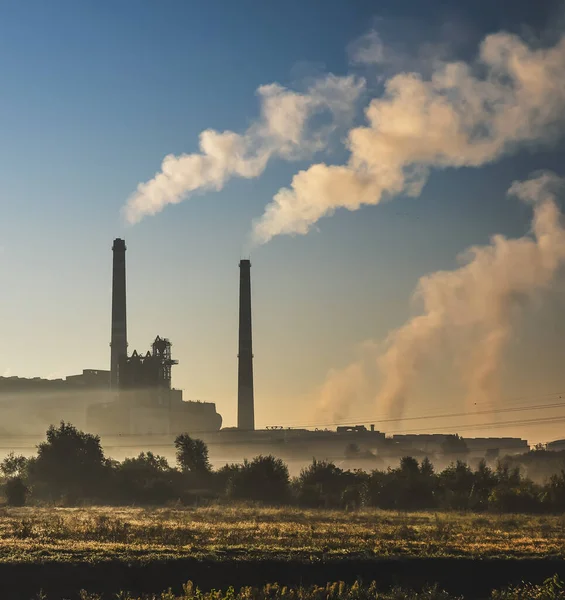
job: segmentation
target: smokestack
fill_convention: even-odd
[[[238,429],[245,430],[254,430],[254,404],[252,336],[251,292],[250,269],[251,265],[250,260],[241,260],[239,264],[240,270],[239,342],[238,365]]]
[[[127,354],[127,332],[126,309],[126,267],[125,256],[126,250],[125,241],[119,238],[114,240],[113,247],[113,266],[112,299],[111,346],[111,387],[115,389],[118,387],[118,370],[120,358]]]

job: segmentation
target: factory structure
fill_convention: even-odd
[[[128,356],[127,329],[126,275],[126,246],[123,239],[115,239],[113,245],[110,370],[84,370],[82,374],[56,380],[36,378],[0,377],[0,435],[43,434],[48,426],[65,420],[80,428],[106,436],[162,434],[171,435],[187,432],[194,433],[219,431],[222,424],[222,417],[218,414],[214,403],[195,401],[184,401],[182,390],[174,389],[171,383],[171,368],[178,363],[171,357],[171,343],[167,338],[156,336],[149,351],[143,352],[133,351]]]
[[[341,426],[334,430],[315,430],[272,427],[256,431],[255,422],[251,288],[251,262],[247,258],[239,261],[239,326],[237,384],[237,427],[222,428],[222,419],[214,403],[183,400],[183,391],[172,387],[172,371],[177,362],[172,356],[172,345],[168,338],[157,335],[147,351],[128,350],[126,270],[126,245],[123,239],[114,239],[113,247],[110,361],[110,370],[85,369],[81,374],[59,379],[0,377],[0,436],[32,434],[42,435],[48,426],[64,420],[82,429],[107,437],[131,436],[146,444],[144,436],[151,435],[170,441],[170,436],[182,433],[197,434],[213,448],[221,445],[230,457],[239,456],[242,446],[251,454],[272,453],[287,459],[302,457],[338,458],[346,447],[355,448],[358,457],[365,457],[439,454],[447,436],[442,434],[419,434],[386,436],[372,425]],[[520,453],[528,450],[528,441],[518,438],[464,438],[470,453],[477,456]]]

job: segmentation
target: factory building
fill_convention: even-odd
[[[527,441],[520,438],[502,437],[482,437],[480,438],[463,438],[471,454],[482,455],[490,451],[498,451],[502,454],[516,454],[529,451],[529,446]],[[403,449],[409,450],[411,449],[423,452],[437,453],[441,451],[442,445],[449,436],[449,434],[396,434],[392,436],[393,442]]]
[[[157,335],[149,352],[127,354],[126,261],[126,246],[123,239],[115,239],[112,248],[113,256],[110,361],[110,370],[85,369],[82,374],[69,376],[65,379],[55,379],[0,377],[0,435],[42,435],[49,425],[65,420],[80,428],[99,434],[135,434],[142,435],[154,433],[166,434],[211,432],[220,430],[222,420],[213,403],[184,401],[181,391],[171,387],[171,367],[178,363],[171,358],[171,342]]]
[[[152,344],[151,349],[144,354],[134,350],[130,356],[123,355],[119,358],[117,383],[118,389],[117,397],[111,402],[90,406],[88,413],[88,429],[107,435],[123,435],[168,434],[213,432],[220,429],[222,420],[213,403],[183,401],[182,391],[171,387],[171,367],[178,362],[171,358],[171,344],[168,339],[157,336]]]
[[[125,257],[126,248],[124,240],[115,239],[113,245],[112,310],[111,338],[110,379],[113,396],[111,401],[89,407],[87,421],[88,429],[108,435],[127,435],[196,433],[218,431],[223,421],[213,403],[183,401],[182,392],[171,387],[171,368],[179,362],[171,358],[171,344],[168,339],[157,336],[153,342],[150,350],[144,353],[133,352],[128,357],[127,346],[126,262]]]
[[[107,401],[109,393],[110,371],[87,369],[81,374],[55,379],[8,377],[0,377],[0,413],[3,417],[0,421],[0,435],[43,435],[48,426],[63,420],[70,422],[81,428],[86,428],[86,413],[89,406],[101,402]]]

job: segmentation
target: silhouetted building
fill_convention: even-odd
[[[477,454],[484,454],[488,451],[497,450],[501,453],[510,454],[524,452],[529,449],[528,442],[520,438],[502,437],[487,438],[463,438],[466,445],[470,453]],[[424,434],[394,434],[392,437],[393,441],[401,448],[406,449],[415,449],[427,452],[440,452],[443,444],[449,436],[449,434]]]
[[[82,428],[86,427],[86,413],[90,405],[110,400],[109,384],[110,380],[110,371],[86,370],[81,374],[55,379],[8,377],[0,377],[0,435],[43,434],[49,425],[59,423],[62,419]]]
[[[124,240],[118,238],[114,240],[113,247],[112,309],[111,324],[111,385],[115,390],[118,386],[120,361],[123,356],[127,356],[127,328],[126,305],[126,246]]]
[[[250,260],[241,260],[239,264],[240,272],[239,322],[238,381],[238,430],[254,430],[255,426],[254,419],[254,395],[253,372],[252,328],[251,292],[250,269],[251,265]]]
[[[88,411],[88,428],[104,435],[124,435],[167,434],[213,432],[218,431],[222,423],[222,417],[216,412],[215,403],[183,401],[182,391],[171,387],[171,367],[178,363],[171,356],[171,344],[168,339],[157,336],[151,346],[151,350],[143,354],[134,350],[130,356],[122,356],[119,363],[118,394],[117,399],[112,402],[91,406]]]
[[[550,442],[546,444],[546,449],[550,451],[561,451],[565,450],[565,439],[558,439],[560,440],[555,440]]]

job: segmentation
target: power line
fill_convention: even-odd
[[[478,415],[499,414],[509,412],[520,412],[532,410],[544,410],[560,408],[565,408],[565,402],[558,402],[538,405],[534,405],[484,410],[471,412],[467,411],[456,413],[449,413],[430,415],[421,415],[410,417],[404,417],[380,419],[376,418],[368,420],[358,420],[343,422],[321,423],[305,425],[296,425],[287,428],[294,429],[305,428],[311,426],[323,427],[355,425],[376,424],[399,422],[428,420],[448,418],[466,417]]]
[[[318,422],[311,421],[307,423],[303,421],[297,421],[290,421],[276,423],[278,426],[282,425],[290,428],[297,427],[307,427],[362,424],[371,423],[393,422],[394,421],[425,418],[442,418],[444,415],[437,415],[433,414],[429,415],[425,414],[417,417],[410,417],[394,419],[377,417],[374,416],[370,417],[365,416],[354,419],[346,420],[336,420],[335,422],[324,424]],[[518,400],[522,400],[531,401],[537,399],[542,399],[554,396],[565,397],[565,391],[559,391],[538,395],[526,395],[510,397],[502,400],[508,402]],[[489,404],[488,400],[478,403],[479,406]],[[465,416],[456,413],[454,416]],[[476,412],[473,414],[479,414]]]
[[[554,423],[561,423],[565,422],[565,416],[559,417],[548,417],[528,419],[519,420],[503,421],[495,423],[490,422],[475,424],[464,424],[453,427],[458,431],[466,431],[478,429],[494,429],[517,425],[526,426]],[[426,432],[432,430],[440,430],[446,427],[433,427],[425,429],[417,429],[401,430],[395,433],[399,434],[412,433],[417,433]]]

